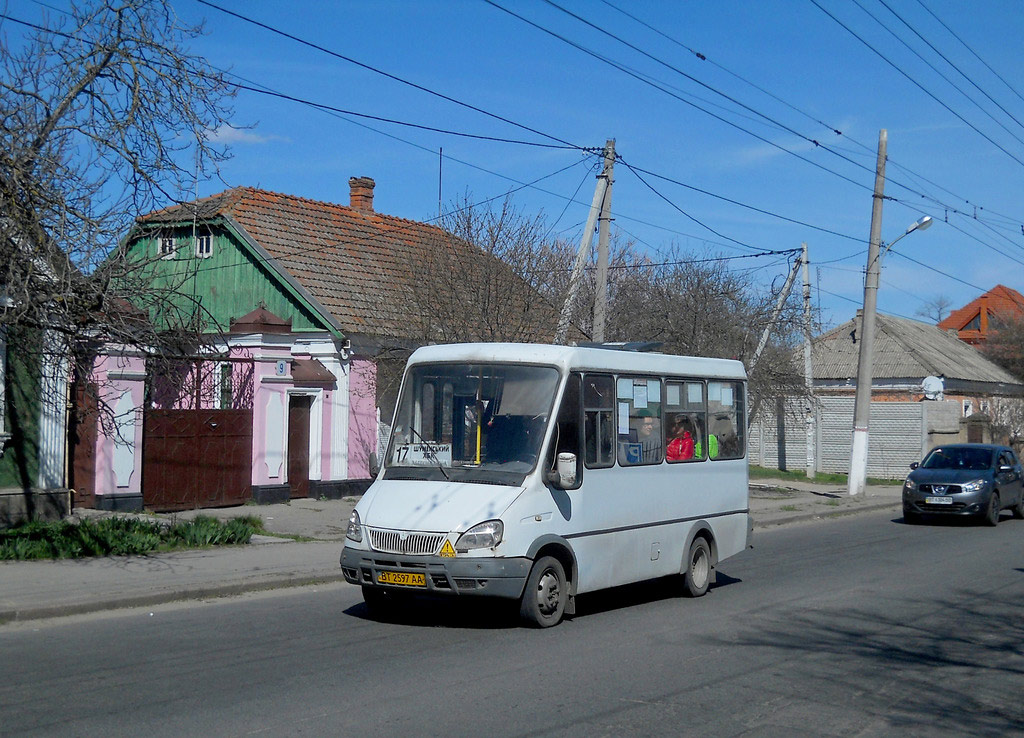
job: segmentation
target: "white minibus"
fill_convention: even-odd
[[[575,612],[575,595],[652,578],[681,574],[683,592],[700,597],[714,581],[716,563],[751,545],[746,437],[746,374],[739,361],[676,356],[617,348],[521,344],[433,345],[415,350],[406,367],[389,439],[374,481],[351,513],[340,561],[347,582],[360,585],[369,610],[384,613],[413,593],[518,599],[521,616],[531,624],[547,628]]]

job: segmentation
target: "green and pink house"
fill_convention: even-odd
[[[399,298],[416,278],[416,262],[446,233],[434,226],[374,212],[372,178],[351,178],[349,206],[241,187],[141,216],[124,243],[131,256],[150,263],[153,288],[168,284],[190,301],[210,340],[172,364],[124,347],[106,346],[94,364],[92,414],[96,421],[79,436],[73,452],[74,505],[114,510],[167,510],[284,500],[297,497],[337,497],[362,491],[368,483],[370,455],[377,451],[381,413],[389,414],[395,388],[380,381],[385,356],[400,357],[417,343]]]

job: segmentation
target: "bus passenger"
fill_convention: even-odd
[[[666,447],[666,458],[670,461],[679,461],[688,460],[694,458],[695,444],[692,431],[692,422],[687,415],[675,415],[671,433],[672,437]]]

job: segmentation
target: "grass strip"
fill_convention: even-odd
[[[77,523],[68,521],[53,522],[31,521],[0,532],[0,560],[65,559],[117,555],[139,555],[168,550],[249,543],[252,535],[264,532],[262,520],[254,516],[239,517],[223,522],[208,516],[198,516],[190,521],[179,521],[167,527],[155,521],[125,516],[112,516],[94,520],[85,519]]]

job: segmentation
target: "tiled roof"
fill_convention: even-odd
[[[417,264],[422,264],[439,244],[452,238],[437,226],[378,213],[370,209],[360,209],[241,186],[213,196],[152,213],[139,219],[141,223],[164,223],[211,219],[227,216],[234,220],[334,317],[346,332],[397,338],[413,338],[415,316],[409,315],[409,295],[417,283]],[[474,248],[463,242],[454,242],[455,248]]]
[[[961,308],[955,310],[938,324],[939,328],[958,331],[960,339],[974,343],[985,339],[988,327],[988,315],[1011,315],[1024,316],[1024,295],[1004,285],[998,285]],[[968,329],[967,326],[984,311],[988,314],[981,322],[981,327],[976,329]]]
[[[903,318],[878,314],[876,320],[872,373],[875,380],[886,379],[917,378],[942,375],[948,378],[969,381],[1007,383],[1020,386],[1020,381],[950,332],[933,325]],[[856,379],[860,345],[860,318],[858,317],[812,340],[813,378],[833,380]],[[855,344],[851,337],[851,333],[856,328],[858,340]]]

